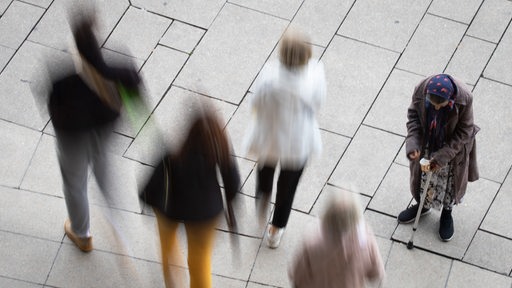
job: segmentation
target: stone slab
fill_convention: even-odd
[[[161,265],[160,263],[143,260],[96,250],[91,253],[83,253],[72,244],[64,244],[60,249],[52,269],[48,276],[47,285],[58,287],[146,287],[164,288],[164,284]]]
[[[52,1],[53,0],[23,0],[23,2],[32,4],[33,5],[38,6],[42,8],[47,8],[51,5]]]
[[[512,140],[512,136],[502,132],[512,129],[512,116],[508,107],[512,106],[512,87],[485,78],[481,78],[473,91],[474,98],[473,102],[473,106],[475,122],[481,129],[476,137],[477,145],[477,158],[481,177],[503,183],[512,163],[512,145],[508,145]],[[495,124],[500,122],[500,126]]]
[[[398,62],[397,67],[404,70],[427,76],[434,74],[441,73],[445,68],[462,38],[467,28],[466,25],[428,14],[423,19],[410,41],[405,51]]]
[[[330,185],[325,185],[323,189],[310,212],[309,215],[315,216],[321,218],[323,214],[326,210],[330,200],[335,194],[342,193],[344,190],[334,186]],[[358,200],[360,203],[362,211],[365,210],[371,198],[363,195],[357,194]],[[352,193],[351,191],[346,193]]]
[[[249,124],[251,120],[251,117],[255,117],[254,116],[249,104],[250,98],[254,94],[248,93],[241,102],[238,106],[236,110],[226,126],[226,129],[231,137],[234,151],[235,155],[254,161],[258,160],[247,155],[247,147],[245,147],[245,139],[247,135]]]
[[[14,54],[15,54],[16,50],[6,47],[0,45],[0,71],[1,71],[5,68],[7,64]]]
[[[458,261],[453,261],[448,281],[445,287],[450,288],[460,287],[461,283],[465,283],[467,287],[511,287],[512,283],[512,278],[502,275],[480,268]]]
[[[512,240],[504,238],[479,230],[476,234],[464,257],[464,261],[478,266],[486,268],[501,274],[508,275],[512,268]]]
[[[403,141],[403,138],[386,132],[365,126],[361,126],[359,130],[352,140],[343,157],[332,174],[328,182],[343,189],[350,191],[359,193],[370,196],[373,196],[380,183],[384,177]]]
[[[0,144],[0,159],[4,159],[0,163],[1,171],[3,171],[0,175],[0,184],[5,186],[14,187],[19,187],[29,165],[37,146],[41,136],[41,133],[30,129],[19,126],[15,124],[0,120],[0,135],[9,135],[9,137],[1,137]]]
[[[319,124],[321,128],[352,138],[374,101],[387,78],[399,55],[400,54],[339,36],[335,36],[322,58],[325,65],[325,70],[327,85],[327,95],[325,103],[320,111]]]
[[[394,69],[390,75],[372,106],[368,114],[365,118],[363,123],[367,125],[404,136],[407,136],[407,114],[412,98],[415,86],[424,78],[421,76],[397,69]]]
[[[400,212],[408,206],[412,198],[409,181],[410,177],[409,169],[410,168],[393,163],[376,192],[372,198],[368,206],[369,208],[394,217],[397,217]]]
[[[252,9],[281,18],[288,20],[292,20],[292,19],[296,14],[298,10],[302,5],[302,1],[298,0],[275,1],[269,0],[256,1],[240,0],[233,0],[229,2],[245,7]]]
[[[145,10],[129,7],[112,33],[109,37],[105,44],[105,47],[112,50],[141,59],[147,59],[158,43],[158,42],[170,25],[172,21],[170,19],[148,12]]]
[[[128,67],[132,66],[136,71],[139,71],[142,66],[143,66],[145,62],[145,58],[144,60],[125,55],[115,51],[110,50],[105,48],[101,48],[101,52],[104,58],[105,62],[109,65],[116,67]]]
[[[173,0],[163,2],[158,0],[133,0],[131,4],[149,11],[196,26],[206,29],[210,28],[210,27],[220,11],[223,9],[226,1],[222,0],[214,0],[210,1],[194,0],[189,1]]]
[[[392,235],[398,225],[396,217],[393,217],[368,209],[364,212],[364,216],[367,223],[372,229],[375,235],[381,237],[390,241]],[[383,253],[385,252],[381,250],[382,257],[384,257],[388,255]]]
[[[0,277],[0,286],[3,287],[8,287],[27,288],[34,288],[43,287],[42,285],[38,285],[33,283],[17,280],[3,277]]]
[[[70,27],[68,21],[68,11],[72,15],[90,8],[88,5],[92,5],[96,8],[94,13],[97,17],[98,22],[97,31],[97,36],[100,47],[110,34],[128,8],[129,2],[124,0],[114,0],[110,1],[96,0],[86,2],[79,0],[55,0],[38,23],[28,38],[29,40],[64,51],[72,51],[69,44],[73,42]]]
[[[159,43],[166,46],[182,51],[186,53],[191,54],[202,38],[206,31],[200,28],[178,21],[174,21],[166,32],[160,40]]]
[[[478,81],[496,46],[491,43],[471,37],[465,36],[462,40],[447,67],[445,73],[449,74],[465,82],[474,86]]]
[[[484,76],[491,79],[511,85],[512,83],[512,76],[508,75],[508,74],[512,73],[512,61],[509,56],[510,56],[509,52],[512,48],[512,29],[508,29],[501,40],[496,49],[484,72]]]
[[[2,45],[14,49],[18,49],[36,24],[45,11],[41,8],[18,1],[13,1],[9,7],[0,19],[0,35],[3,35],[0,39],[0,45]]]
[[[67,215],[64,199],[42,194],[0,186],[0,193],[2,197],[0,213],[0,230],[21,234],[37,238],[51,240],[55,242],[61,242],[63,234],[63,225]]]
[[[456,259],[462,259],[473,240],[475,234],[479,228],[480,224],[497,192],[499,185],[487,180],[481,179],[475,182],[470,183],[463,202],[454,208],[452,213],[454,221],[454,225],[455,233],[451,241],[447,242],[440,241],[438,233],[439,225],[440,212],[435,210],[427,216],[422,217],[414,237],[414,245],[430,251]],[[409,241],[412,230],[412,224],[400,224],[391,238],[407,243]]]
[[[0,231],[0,241],[2,244],[0,247],[0,259],[3,259],[0,263],[0,275],[6,277],[40,284],[44,284],[49,273],[60,246],[60,242],[55,242],[2,231]]]
[[[394,242],[391,248],[390,254],[386,264],[386,276],[382,285],[383,288],[392,287],[415,287],[419,288],[424,287],[444,287],[449,274],[451,264],[451,260],[437,256],[419,249],[408,250],[405,245]]]
[[[202,103],[215,111],[225,125],[236,109],[236,106],[229,103],[206,97],[184,89],[173,86],[165,96],[128,150],[125,156],[147,164],[155,164],[155,160],[159,157],[165,147],[174,147],[180,143],[185,136],[186,131],[185,127],[189,125],[188,120],[193,111],[197,111],[198,104]]]
[[[222,10],[181,72],[176,80],[175,85],[216,98],[233,103],[239,104],[249,88],[252,82],[263,65],[281,36],[289,22],[267,15],[228,3]]]
[[[511,223],[512,215],[512,211],[510,208],[512,204],[512,176],[509,174],[492,203],[489,210],[485,216],[480,228],[489,232],[506,237],[512,239],[512,227]]]
[[[355,2],[349,13],[340,28],[338,34],[354,39],[398,52],[402,52],[406,47],[408,42],[422,18],[430,2],[425,0],[419,1],[415,1],[415,5],[410,5],[410,1],[404,0],[396,1],[390,0],[382,1],[360,0]]]
[[[9,5],[10,5],[13,0],[0,0],[0,15],[2,15],[6,12],[5,11]]]
[[[282,237],[280,245],[277,249],[272,249],[267,247],[265,238],[261,244],[261,247],[255,260],[252,273],[249,279],[251,282],[262,283],[269,285],[281,287],[290,287],[288,276],[288,268],[291,264],[304,238],[317,222],[316,218],[298,212],[292,211],[287,228]]]
[[[466,34],[495,43],[499,42],[504,32],[507,28],[512,16],[512,2],[508,0],[485,0],[482,4],[476,16],[473,20]]]
[[[453,1],[447,0],[434,0],[429,7],[428,12],[435,15],[466,24],[470,24],[472,20],[473,20],[483,1],[484,0],[457,0]]]
[[[355,1],[338,1],[332,0],[320,2],[315,0],[305,0],[290,24],[291,28],[303,32],[311,38],[311,43],[326,48],[333,38],[338,28],[349,11],[354,2]]]

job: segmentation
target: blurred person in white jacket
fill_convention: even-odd
[[[272,191],[274,174],[277,164],[280,164],[280,173],[278,177],[275,208],[272,220],[267,229],[266,235],[268,247],[277,248],[289,218],[297,185],[308,160],[312,155],[320,153],[322,144],[316,116],[326,93],[326,85],[323,64],[316,59],[312,59],[312,49],[305,36],[293,31],[286,33],[281,41],[279,51],[279,61],[270,63],[261,73],[261,79],[256,86],[255,94],[251,96],[250,103],[254,115],[245,142],[248,155],[256,157],[258,161],[256,192],[256,201],[261,219],[266,213]]]

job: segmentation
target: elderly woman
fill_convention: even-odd
[[[384,267],[375,237],[363,219],[362,209],[356,194],[348,192],[344,192],[331,199],[319,225],[316,228],[318,233],[311,233],[312,237],[307,240],[295,258],[289,270],[292,287],[313,287],[318,288],[341,287],[365,287],[366,280],[376,281],[384,278]]]
[[[479,129],[473,122],[472,95],[468,88],[460,81],[447,74],[439,74],[426,78],[416,86],[408,112],[406,147],[407,156],[410,161],[410,186],[412,195],[418,203],[426,180],[426,173],[421,171],[419,159],[425,158],[430,160],[430,169],[434,174],[427,190],[426,206],[422,207],[421,216],[429,213],[432,206],[443,207],[440,219],[439,234],[442,241],[450,241],[454,234],[454,227],[452,215],[452,208],[461,201],[465,194],[468,181],[475,181],[479,178],[476,157],[475,135]],[[414,204],[400,213],[397,220],[401,223],[409,223],[413,221],[419,208],[419,204]]]
[[[256,157],[258,161],[256,199],[261,220],[265,214],[272,191],[275,168],[279,162],[281,169],[277,185],[276,202],[272,221],[267,230],[267,245],[271,248],[277,248],[289,218],[296,189],[307,161],[312,154],[320,152],[321,148],[321,140],[317,122],[315,117],[326,92],[323,65],[315,59],[311,59],[312,52],[311,46],[302,35],[295,32],[287,32],[281,41],[279,53],[280,61],[270,64],[261,74],[262,79],[256,89],[255,93],[250,102],[255,116],[249,131],[245,144],[249,154]]]

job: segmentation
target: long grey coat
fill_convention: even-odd
[[[455,204],[459,203],[466,191],[467,183],[478,180],[479,176],[476,158],[476,149],[475,136],[479,129],[474,123],[472,104],[472,94],[465,84],[450,76],[456,87],[456,95],[455,106],[449,114],[447,118],[447,123],[445,132],[446,142],[443,147],[431,155],[442,167],[450,163],[454,166]],[[424,134],[427,120],[425,105],[426,93],[426,86],[432,76],[425,79],[416,86],[408,112],[406,147],[406,151],[407,155],[415,150],[422,151],[427,142],[427,138]],[[413,197],[419,202],[419,189],[421,174],[419,160],[414,161],[410,161],[410,186]]]

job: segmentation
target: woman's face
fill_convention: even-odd
[[[446,107],[448,105],[449,101],[447,100],[441,103],[437,103],[437,102],[431,100],[430,94],[427,94],[426,97],[429,102],[434,106],[435,110],[440,110],[442,108]]]

